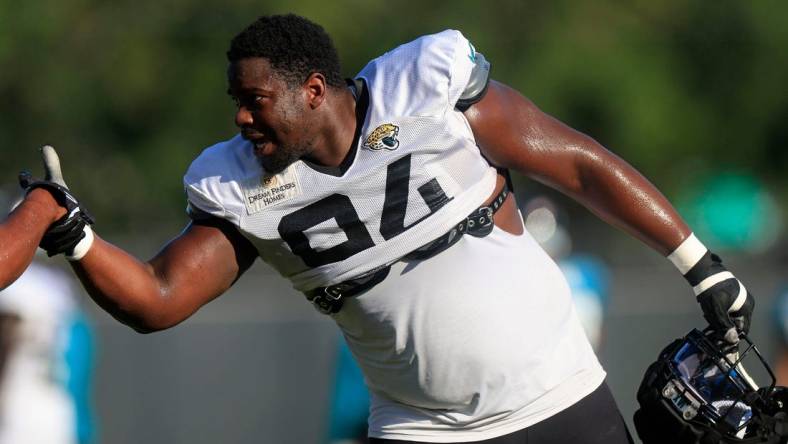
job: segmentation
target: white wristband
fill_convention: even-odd
[[[667,256],[667,257],[681,273],[683,275],[690,271],[706,253],[708,250],[695,236],[692,232],[674,251]]]
[[[85,235],[74,248],[71,254],[65,254],[65,258],[70,261],[79,261],[87,254],[93,243],[95,238],[92,230],[90,226],[86,224],[83,230]]]

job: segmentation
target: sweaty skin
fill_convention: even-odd
[[[691,231],[660,192],[633,168],[591,139],[543,113],[516,91],[500,83],[492,82],[484,98],[465,112],[480,147],[487,158],[497,165],[509,168],[555,188],[576,199],[606,221],[627,231],[664,255],[675,249]],[[255,260],[258,253],[228,223],[216,221],[208,225],[192,223],[148,262],[143,262],[98,237],[85,257],[72,265],[93,299],[117,319],[140,332],[151,332],[168,328],[183,321],[205,304],[226,291]],[[252,58],[239,61],[228,69],[229,92],[238,105],[235,121],[264,164],[267,156],[287,156],[276,151],[298,150],[304,160],[327,166],[338,166],[350,150],[356,125],[355,102],[348,89],[328,87],[322,74],[312,74],[303,84],[290,86],[273,72],[265,59]],[[519,234],[524,230],[511,195],[496,215],[496,224],[506,231]],[[504,184],[503,177],[499,177],[493,197]]]
[[[30,264],[40,241],[45,232],[50,225],[65,214],[65,209],[59,206],[53,197],[45,189],[33,189],[0,226],[0,291],[14,282]]]
[[[624,230],[666,257],[692,232],[666,198],[644,177],[630,165],[592,139],[542,112],[531,102],[515,90],[499,82],[491,81],[487,93],[480,101],[465,112],[477,142],[485,157],[495,164],[521,173],[571,197],[608,223]],[[516,223],[510,218],[520,219],[512,204],[500,218],[496,213],[496,221],[504,218],[507,225]]]

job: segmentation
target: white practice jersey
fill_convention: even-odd
[[[263,259],[292,281],[295,288],[302,291],[341,282],[392,262],[443,234],[478,207],[491,195],[495,185],[496,171],[480,155],[467,121],[454,107],[468,83],[474,65],[475,51],[458,31],[446,31],[402,46],[371,62],[357,76],[366,82],[369,104],[352,164],[341,176],[332,175],[299,160],[278,175],[265,175],[252,152],[251,144],[239,136],[207,149],[193,162],[184,179],[190,205],[210,214],[231,221],[256,246]]]
[[[494,191],[496,172],[481,155],[465,116],[455,107],[477,78],[473,75],[478,55],[461,32],[450,30],[407,43],[370,62],[356,77],[365,83],[369,102],[352,164],[337,176],[300,160],[274,177],[263,173],[249,143],[238,137],[206,149],[189,169],[184,180],[191,208],[230,221],[256,246],[262,258],[303,291],[346,280],[391,263],[389,277],[369,291],[346,300],[341,312],[332,315],[342,330],[373,395],[370,420],[370,436],[428,442],[456,442],[488,439],[527,427],[570,406],[599,386],[605,375],[583,333],[567,285],[557,266],[527,233],[516,237],[496,228],[486,237],[465,236],[443,253],[422,261],[402,260],[403,256],[445,233],[483,203]]]
[[[586,337],[572,302],[570,290],[559,268],[528,233],[513,235],[495,227],[491,234],[482,238],[465,235],[449,249],[425,261],[401,261],[394,264],[387,278],[369,291],[346,300],[342,310],[334,316],[363,372],[372,395],[369,423],[371,437],[424,442],[456,442],[485,440],[520,430],[560,412],[589,394],[601,384],[605,375]]]

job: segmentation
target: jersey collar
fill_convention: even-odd
[[[355,114],[356,112],[356,128],[352,144],[350,149],[341,163],[337,166],[326,166],[303,160],[307,166],[316,171],[325,174],[340,177],[345,174],[352,165],[357,153],[361,131],[364,125],[369,105],[369,93],[364,80],[360,78],[356,79],[346,79],[347,84],[356,101]]]

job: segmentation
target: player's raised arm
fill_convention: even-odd
[[[644,177],[630,165],[592,139],[540,111],[533,103],[511,88],[493,81],[484,97],[465,112],[481,150],[494,164],[515,170],[569,195],[607,222],[628,232],[670,259],[691,284],[708,321],[732,342],[737,340],[734,322],[740,330],[747,331],[754,302],[742,285],[723,267],[718,257],[710,253],[692,234],[691,230],[664,196]]]
[[[29,265],[41,239],[49,225],[64,215],[65,211],[56,201],[52,195],[43,189],[34,189],[25,198],[0,226],[0,290],[14,282]]]
[[[183,321],[205,304],[226,291],[239,276],[251,265],[256,256],[237,237],[238,233],[218,221],[214,224],[192,223],[177,237],[170,242],[151,261],[143,262],[97,236],[86,255],[81,260],[72,262],[72,266],[90,295],[99,305],[118,320],[140,332],[150,332],[169,328]]]
[[[243,243],[239,233],[220,221],[206,219],[191,224],[177,237],[168,244],[150,261],[144,262],[95,235],[90,227],[93,221],[68,191],[61,177],[59,161],[45,158],[47,170],[47,180],[31,182],[28,187],[55,189],[67,193],[72,203],[69,213],[50,227],[41,245],[51,255],[64,253],[91,297],[112,316],[140,332],[151,332],[171,327],[186,319],[199,308],[225,291],[251,264],[256,256],[248,243]]]
[[[492,81],[484,98],[465,113],[471,125],[478,144],[487,158],[497,165],[513,169],[547,185],[557,189],[578,201],[607,222],[627,231],[664,255],[668,255],[692,232],[664,196],[645,178],[626,162],[603,147],[590,137],[575,130],[539,110],[533,103],[506,85]]]

